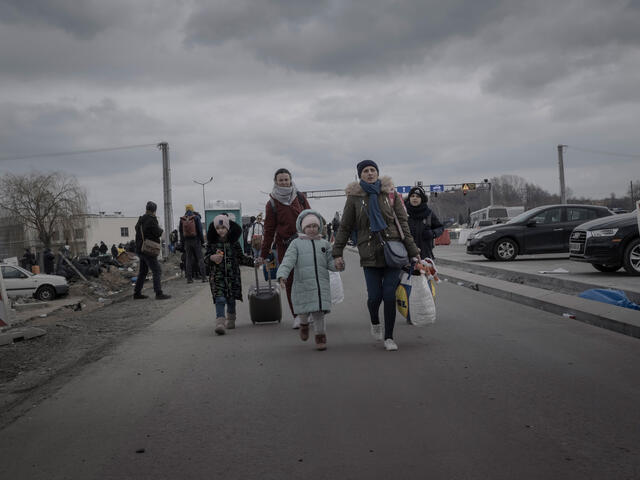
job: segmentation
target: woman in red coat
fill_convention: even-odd
[[[274,173],[274,186],[269,199],[265,207],[266,216],[264,224],[264,233],[261,253],[256,263],[261,265],[272,250],[272,244],[275,246],[279,264],[282,260],[289,244],[296,236],[296,221],[298,216],[303,210],[311,208],[306,198],[296,187],[292,180],[291,174],[287,169],[281,168]],[[288,302],[294,319],[293,329],[299,328],[299,320],[294,311],[291,299],[291,291],[293,280],[293,271],[286,280],[286,290]]]

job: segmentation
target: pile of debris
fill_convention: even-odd
[[[131,286],[136,282],[139,269],[139,257],[132,252],[123,252],[115,260],[109,255],[101,255],[98,259],[98,276],[85,276],[82,268],[84,264],[75,260],[72,264],[75,269],[69,266],[74,273],[68,280],[70,284],[70,296],[85,296],[101,302],[124,291],[131,292]],[[178,255],[170,255],[167,259],[159,261],[163,271],[163,279],[180,275],[180,263]],[[151,271],[146,278],[151,281]],[[80,278],[80,274],[86,278]],[[104,259],[101,257],[109,257]]]

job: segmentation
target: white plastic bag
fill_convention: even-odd
[[[344,292],[341,277],[339,272],[329,271],[330,279],[331,303],[336,304],[341,303],[344,299]]]
[[[409,314],[411,323],[416,326],[422,326],[435,323],[436,317],[436,312],[435,303],[425,275],[411,275],[411,289],[408,301],[409,305]]]

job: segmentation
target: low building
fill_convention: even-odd
[[[117,245],[127,243],[135,239],[135,226],[138,220],[137,216],[133,217],[125,216],[118,212],[111,214],[106,214],[104,211],[97,214],[88,214],[85,218],[85,238],[86,252],[90,252],[94,244],[98,244],[102,241],[110,248],[113,244]]]
[[[139,218],[124,216],[120,211],[109,215],[101,211],[97,214],[88,214],[73,220],[73,226],[61,226],[52,232],[51,247],[55,253],[64,245],[68,245],[74,255],[85,255],[89,253],[94,244],[99,244],[102,240],[110,248],[113,244],[117,245],[127,243],[135,239],[135,226]],[[31,248],[32,252],[39,252],[43,247],[35,229],[21,225],[9,217],[0,218],[0,258],[21,257],[25,248]]]

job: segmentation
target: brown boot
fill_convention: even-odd
[[[216,322],[215,333],[219,335],[224,335],[225,333],[225,318],[223,317],[218,317],[217,319],[216,317]]]
[[[326,350],[327,346],[326,345],[326,335],[324,334],[317,334],[316,336],[315,334],[316,349],[320,351]]]
[[[302,324],[301,322],[299,331],[301,340],[303,341],[307,341],[309,337],[309,324]]]
[[[236,315],[235,313],[228,313],[227,316],[226,325],[226,329],[235,329],[235,325]]]

